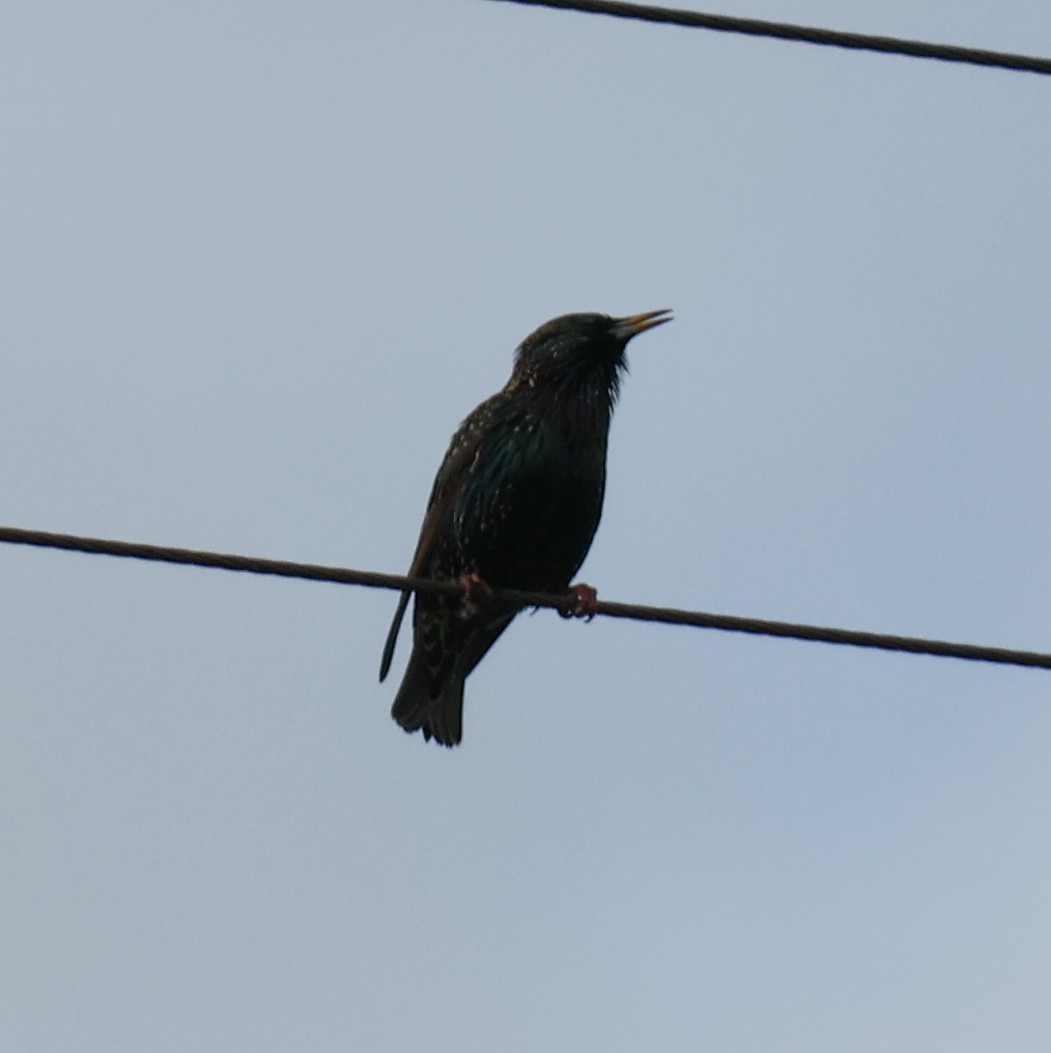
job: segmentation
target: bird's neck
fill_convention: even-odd
[[[561,374],[557,377],[527,376],[511,382],[517,394],[533,403],[533,411],[537,416],[557,422],[563,422],[568,429],[606,433],[619,392],[619,371],[613,366],[608,370],[593,370]]]

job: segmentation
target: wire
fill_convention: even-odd
[[[508,2],[689,27],[891,54],[1051,75],[1051,59],[904,39],[712,14],[612,0],[502,0]]]
[[[0,542],[300,579],[407,591],[462,595],[464,590],[459,584],[336,567],[63,534],[0,526]],[[1051,669],[1051,654],[892,635],[651,606],[599,601],[596,614],[638,621],[705,628],[992,663]],[[500,589],[493,592],[492,602],[518,607],[543,607],[569,613],[575,603],[574,597]]]

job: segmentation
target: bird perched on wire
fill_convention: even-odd
[[[597,593],[587,585],[568,586],[587,554],[600,519],[605,486],[608,429],[626,363],[625,348],[631,337],[670,320],[670,311],[659,310],[619,319],[596,313],[569,314],[549,321],[526,338],[516,350],[512,374],[505,388],[475,408],[456,432],[435,479],[409,576],[461,583],[465,596],[417,593],[413,619],[413,650],[391,713],[407,732],[422,730],[424,737],[450,747],[461,741],[464,681],[518,612],[488,601],[492,588],[553,593],[569,592],[574,601],[573,614],[594,615]],[[383,653],[379,680],[386,678],[410,592],[401,595]]]

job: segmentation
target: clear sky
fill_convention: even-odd
[[[566,311],[675,309],[676,321],[638,339],[612,434],[605,518],[582,576],[609,599],[1051,650],[1051,500],[1047,491],[1051,375],[1051,79],[465,0],[319,3],[42,3],[0,9],[1,522],[13,525],[401,572],[408,566],[432,476],[459,419],[506,380],[514,346],[539,323]],[[398,730],[387,712],[408,647],[403,637],[392,683],[376,679],[395,594],[0,546],[0,845],[0,1047],[13,1053],[414,1050],[1045,1051],[1051,1047],[1051,674],[605,620],[570,624],[547,612],[519,619],[468,682],[464,746],[448,752]],[[1033,2],[729,0],[705,10],[1050,55],[1051,5]]]

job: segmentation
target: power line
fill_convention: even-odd
[[[857,33],[755,19],[735,17],[611,0],[502,0],[509,2],[695,28],[788,40],[859,50],[1051,75],[1051,59],[875,35]]]
[[[760,619],[605,601],[599,601],[596,614],[638,621],[712,629],[1008,665],[1051,669],[1051,654]],[[300,579],[396,590],[462,595],[464,590],[458,584],[345,568],[95,538],[0,526],[0,542]],[[572,597],[507,590],[493,590],[493,602],[519,607],[543,607],[568,612],[575,602]]]

